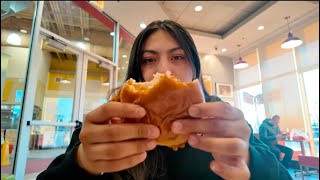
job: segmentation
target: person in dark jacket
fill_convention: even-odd
[[[191,134],[185,147],[176,151],[163,146],[156,146],[156,139],[160,133],[159,128],[151,124],[137,123],[121,123],[121,118],[142,118],[147,113],[142,107],[134,104],[115,102],[107,102],[86,115],[82,127],[75,130],[70,144],[66,152],[54,159],[47,169],[36,178],[40,180],[60,179],[133,179],[137,180],[150,179],[173,179],[199,179],[203,180],[226,179],[235,179],[239,180],[246,179],[293,179],[270,151],[268,147],[254,137],[241,111],[227,103],[215,100],[219,98],[211,98],[205,90],[202,79],[199,56],[191,36],[181,25],[169,20],[164,21],[155,21],[148,25],[136,38],[131,52],[126,80],[132,78],[138,81],[151,81],[154,74],[158,72],[163,73],[169,70],[177,78],[184,82],[189,82],[197,78],[201,82],[206,101],[206,103],[195,104],[190,107],[188,111],[190,118],[174,121],[171,128],[174,133],[181,134]]]
[[[284,139],[287,135],[286,134],[282,134],[279,128],[280,117],[278,115],[274,115],[270,120],[270,118],[266,118],[263,122],[259,128],[259,137],[262,142],[269,146],[270,150],[274,153],[276,157],[277,157],[279,161],[280,159],[281,152],[282,153],[286,154],[281,162],[287,169],[289,164],[291,160],[293,155],[293,151],[292,149],[282,145],[278,144],[278,140]]]

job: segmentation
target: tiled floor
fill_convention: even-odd
[[[299,173],[296,177],[293,169],[290,169],[288,170],[290,174],[293,179],[294,180],[301,180],[302,178],[300,174]],[[307,175],[309,176],[304,176],[304,180],[319,180],[319,175]]]

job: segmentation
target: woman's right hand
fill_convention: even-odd
[[[124,118],[141,118],[145,116],[146,112],[141,106],[129,103],[113,102],[107,102],[86,115],[79,137],[81,143],[78,148],[77,153],[77,161],[80,167],[93,174],[98,174],[102,173],[115,172],[133,167],[145,160],[146,156],[146,151],[152,150],[156,147],[156,143],[155,139],[160,135],[160,130],[154,125],[142,123],[108,123],[112,120]]]

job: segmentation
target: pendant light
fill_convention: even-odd
[[[248,63],[242,59],[242,57],[240,55],[240,46],[242,45],[237,45],[239,48],[239,58],[234,65],[234,69],[242,69],[248,67]]]
[[[300,38],[293,36],[294,35],[290,32],[289,21],[288,21],[290,18],[290,16],[286,16],[285,18],[287,21],[288,28],[289,32],[288,34],[288,38],[282,43],[281,48],[286,49],[294,48],[300,46],[303,42]]]

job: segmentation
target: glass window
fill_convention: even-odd
[[[249,65],[248,67],[244,69],[236,70],[235,73],[236,77],[238,77],[238,83],[239,87],[241,87],[252,84],[252,83],[256,83],[260,81],[259,66],[258,62],[257,53],[256,52],[252,52],[245,56],[243,56],[243,60],[245,60]]]
[[[319,20],[309,24],[303,28],[295,32],[295,35],[303,40],[303,44],[295,49],[297,61],[298,68],[299,72],[302,72],[302,76],[304,81],[304,85],[307,101],[307,105],[303,105],[308,107],[308,112],[305,112],[309,115],[310,123],[305,124],[310,127],[304,128],[313,132],[308,132],[308,135],[312,133],[315,139],[319,139],[319,68],[318,70],[319,64]],[[315,141],[314,144],[315,145],[311,152],[319,155],[319,141]]]
[[[31,36],[31,31],[34,19],[35,1],[1,1],[1,45],[1,143],[4,140],[8,140],[9,144],[9,158],[10,164],[1,167],[1,174],[6,173],[10,173],[11,175],[13,162],[16,150],[17,128],[20,122],[22,101],[25,88],[26,73],[28,61]],[[38,112],[34,112],[34,116],[36,116]]]
[[[92,61],[91,57],[88,61],[87,75],[86,82],[85,92],[84,109],[84,115],[106,102],[109,96],[110,90],[110,71],[107,69],[103,67]]]
[[[245,118],[249,123],[252,126],[254,134],[259,132],[259,127],[262,123],[265,118],[266,118],[265,113],[264,101],[261,84],[257,85],[246,88],[240,90],[240,103],[241,109],[244,114]]]
[[[319,69],[315,69],[315,70],[308,71],[303,73],[303,77],[304,81],[305,89],[308,105],[309,115],[312,127],[313,133],[314,138],[319,138]]]
[[[274,115],[279,115],[281,119],[280,122],[280,126],[281,130],[286,131],[287,128],[292,129],[292,128],[299,129],[304,131],[304,122],[301,105],[300,101],[301,101],[299,93],[297,77],[295,73],[286,75],[271,80],[265,81],[264,86],[264,92],[266,100],[266,105],[269,111],[271,117]]]
[[[128,66],[129,59],[130,55],[134,40],[134,37],[129,33],[122,27],[120,25],[119,32],[120,35],[119,40],[119,49],[118,68],[118,86],[120,86],[124,83],[127,70]]]
[[[315,138],[319,138],[319,86],[318,82],[319,76],[319,21],[315,21],[294,32],[294,35],[302,39],[305,42],[300,46],[294,49],[281,49],[281,43],[288,37],[285,35],[265,46],[258,49],[261,71],[257,68],[252,68],[251,62],[258,62],[256,57],[251,53],[243,58],[249,63],[249,67],[245,69],[235,71],[235,84],[238,90],[238,97],[240,101],[239,105],[249,123],[251,124],[256,133],[258,125],[264,119],[264,115],[271,117],[276,114],[281,117],[280,128],[284,130],[298,129],[303,131],[311,129]],[[261,82],[263,89],[263,101],[265,106],[261,107],[261,112],[256,116],[254,104],[256,101],[254,100],[255,94],[251,92],[256,82]],[[308,104],[303,104],[299,92],[299,88],[305,88],[306,95]],[[303,114],[304,106],[308,107],[308,113],[310,117],[311,124],[306,124]],[[301,87],[298,82],[302,76],[305,87]],[[318,154],[319,144],[317,141],[315,144],[316,153]],[[263,118],[256,118],[258,120],[251,120],[260,115],[260,113]],[[308,128],[304,126],[312,126],[312,128]],[[311,153],[314,149],[312,145]],[[294,64],[296,59],[297,66]],[[261,80],[257,79],[261,76]]]
[[[265,79],[269,79],[275,77],[277,77],[284,74],[295,71],[294,59],[293,58],[293,53],[291,49],[282,49],[281,46],[282,42],[284,41],[286,37],[282,37],[284,38],[279,39],[263,48],[261,48],[259,53],[260,55],[260,63],[262,63],[262,67],[261,71],[262,75]]]
[[[307,26],[301,30],[296,33],[295,35],[302,39],[304,43],[296,49],[297,59],[298,63],[302,69],[302,71],[307,71],[311,69],[315,69],[312,67],[319,65],[319,21],[317,21]]]
[[[44,1],[44,6],[43,15],[41,23],[41,27],[42,27],[70,41],[75,45],[83,49],[89,50],[91,52],[99,55],[111,61],[113,60],[113,40],[114,22],[108,18],[108,26],[103,23],[107,19],[98,19],[88,13],[80,7],[75,4],[79,3],[83,3],[87,6],[92,6],[87,2],[58,1]],[[107,18],[106,16],[103,17]]]

